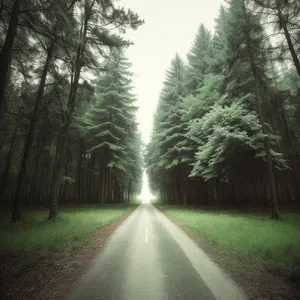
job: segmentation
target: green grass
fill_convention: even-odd
[[[89,206],[71,207],[64,207],[60,208],[59,215],[54,222],[47,221],[48,210],[45,209],[27,210],[23,212],[24,221],[19,223],[10,223],[10,213],[0,212],[0,254],[10,257],[11,256],[15,258],[15,262],[9,271],[5,270],[11,275],[33,265],[42,259],[49,259],[53,261],[57,258],[68,255],[79,248],[86,247],[94,242],[87,237],[99,229],[112,223],[117,220],[123,215],[136,207],[136,205],[120,205],[101,207],[94,205]]]
[[[192,230],[204,238],[206,242],[226,251],[231,251],[241,256],[257,258],[266,263],[267,267],[273,270],[279,271],[293,279],[300,280],[300,213],[282,213],[279,221],[269,219],[266,213],[251,212],[245,213],[234,211],[230,211],[191,209],[180,208],[173,206],[158,205],[159,208],[163,210],[168,214],[180,220]]]

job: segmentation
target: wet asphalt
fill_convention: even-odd
[[[150,204],[142,204],[124,221],[109,239],[104,249],[95,260],[91,267],[78,283],[68,300],[168,300],[192,300],[196,299],[207,300],[241,300],[246,299],[238,287],[216,267],[202,251],[181,230]]]

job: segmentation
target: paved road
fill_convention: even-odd
[[[223,273],[189,237],[154,207],[150,204],[142,204],[112,235],[103,251],[99,255],[91,268],[79,282],[74,292],[68,300],[164,300],[192,300],[196,299],[209,300],[241,300],[246,299],[243,293],[227,275]]]

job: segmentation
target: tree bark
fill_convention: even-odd
[[[85,17],[84,22],[82,22],[79,36],[78,41],[78,45],[76,54],[74,74],[74,78],[71,84],[68,102],[68,112],[66,120],[57,142],[58,156],[55,160],[52,177],[52,181],[54,185],[53,190],[51,194],[51,205],[48,220],[55,219],[57,215],[57,207],[59,195],[59,191],[61,179],[61,173],[60,158],[64,150],[69,130],[73,116],[75,108],[77,93],[79,82],[82,66],[82,62],[86,44],[86,40],[88,25],[88,21],[90,16],[88,10],[87,6],[85,9]]]
[[[76,193],[75,191],[76,202],[78,203],[80,202],[81,192],[82,171],[82,164],[84,152],[84,144],[83,139],[81,139],[80,144],[80,148],[78,160],[77,169],[76,180],[75,187]]]
[[[47,51],[47,57],[44,66],[43,71],[38,90],[36,97],[34,109],[31,119],[30,127],[26,138],[23,153],[17,184],[16,191],[14,199],[14,206],[15,208],[19,205],[21,194],[22,187],[25,179],[28,165],[29,157],[33,142],[34,134],[36,127],[38,118],[38,114],[40,106],[43,96],[45,88],[46,79],[53,54],[54,50],[54,42],[53,40]],[[14,217],[14,212],[13,215]]]
[[[280,4],[278,0],[276,0],[276,6],[278,14],[278,18],[284,32],[284,35],[287,41],[289,50],[291,54],[293,62],[299,76],[300,78],[300,62],[299,60],[296,52],[289,32],[287,27],[287,23],[284,16],[283,17],[282,11],[280,7]]]
[[[278,196],[276,188],[276,184],[274,172],[274,168],[272,159],[270,143],[265,122],[264,115],[262,107],[262,100],[260,94],[259,81],[259,77],[257,73],[257,69],[255,65],[255,62],[253,54],[250,35],[248,31],[244,31],[247,37],[246,43],[250,60],[252,75],[255,82],[255,87],[256,99],[258,111],[260,122],[262,126],[262,131],[265,136],[264,140],[265,148],[267,159],[268,170],[271,187],[272,214],[270,218],[279,219]],[[245,4],[243,1],[243,6],[245,17],[247,19],[246,7],[245,9]]]
[[[5,102],[6,90],[8,83],[8,78],[9,68],[12,58],[12,53],[14,41],[17,33],[18,21],[21,3],[21,0],[15,0],[12,9],[10,20],[6,37],[2,50],[0,54],[0,112],[4,111]]]
[[[7,187],[8,177],[11,164],[13,149],[17,133],[18,124],[16,124],[13,135],[10,145],[10,148],[6,158],[6,162],[4,172],[3,172],[1,184],[0,189],[0,199],[3,199],[4,197],[5,188]],[[20,212],[16,212],[16,220],[12,219],[14,220],[12,221],[16,221],[20,219]],[[20,115],[20,112],[19,113]]]

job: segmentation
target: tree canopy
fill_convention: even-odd
[[[152,189],[164,203],[223,205],[272,205],[272,218],[279,218],[278,204],[300,204],[298,187],[299,181],[299,119],[297,115],[299,104],[299,76],[297,76],[297,61],[300,53],[296,42],[290,47],[289,38],[294,37],[299,33],[291,23],[297,27],[300,20],[293,14],[299,7],[292,1],[266,1],[229,0],[227,6],[220,8],[213,34],[202,23],[185,60],[176,55],[171,64],[160,96],[151,139],[146,156],[146,163]],[[275,35],[283,35],[285,39],[280,50],[277,45],[278,40],[270,32],[270,23]],[[265,23],[265,14],[271,14],[271,22]],[[297,54],[295,60],[293,48]],[[288,69],[282,68],[283,63]],[[284,17],[280,14],[284,11]]]
[[[58,204],[71,202],[82,203],[118,203],[128,201],[139,192],[141,183],[142,161],[140,150],[141,140],[135,117],[135,97],[132,93],[132,74],[124,51],[133,43],[123,37],[127,29],[136,29],[144,23],[137,14],[118,5],[117,1],[112,0],[46,1],[1,1],[1,15],[0,26],[1,36],[0,71],[1,75],[0,94],[1,134],[0,155],[1,184],[0,191],[2,203],[13,203],[13,221],[21,219],[20,205],[46,204],[50,207],[49,219],[56,218]]]

